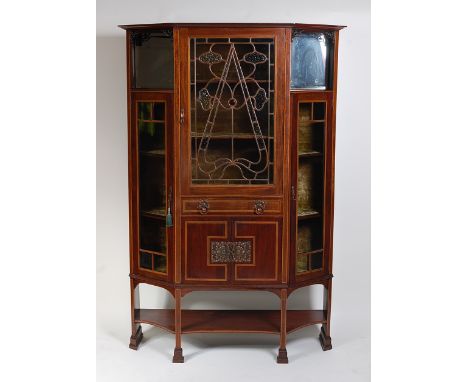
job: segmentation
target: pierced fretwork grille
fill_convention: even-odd
[[[191,38],[190,45],[191,67],[190,71],[191,85],[191,138],[192,184],[273,184],[274,120],[274,85],[275,59],[274,38]]]

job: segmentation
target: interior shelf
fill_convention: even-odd
[[[165,150],[140,150],[140,153],[144,155],[151,156],[165,156]]]
[[[311,255],[319,253],[322,253],[323,251],[323,249],[318,249],[314,250],[305,252],[298,252],[298,255]]]
[[[154,209],[150,210],[143,210],[141,211],[141,215],[147,217],[161,219],[165,219],[166,215],[165,214],[165,209]]]
[[[233,134],[228,132],[224,134],[213,134],[209,135],[210,140],[211,139],[255,139],[255,135],[253,134],[247,134],[237,133]],[[202,138],[204,134],[198,134],[192,133],[191,136],[193,138]],[[273,137],[264,136],[260,136],[259,138],[266,139],[273,139]]]
[[[182,310],[181,316],[182,322],[182,333],[259,333],[280,334],[280,310]],[[138,323],[144,323],[153,325],[162,328],[171,332],[175,332],[174,319],[174,309],[135,309],[135,321]],[[287,332],[289,333],[304,327],[315,324],[326,323],[326,311],[322,310],[287,310]]]
[[[303,220],[301,219],[306,219],[320,216],[320,214],[318,211],[310,209],[311,210],[302,210],[298,211],[298,219]]]
[[[322,153],[318,151],[311,151],[309,152],[303,152],[298,154],[300,158],[301,157],[317,157],[322,156]]]

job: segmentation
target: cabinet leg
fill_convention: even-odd
[[[329,334],[327,334],[327,326],[329,325],[323,325],[321,328],[320,334],[319,337],[320,343],[323,351],[331,350],[332,348],[331,338]]]
[[[331,298],[332,284],[332,280],[330,279],[327,284],[324,285],[323,308],[326,312],[326,324],[322,325],[320,333],[319,338],[323,351],[331,350],[332,346],[330,334],[330,329],[331,307]]]
[[[143,335],[141,325],[135,322],[135,309],[140,309],[139,294],[139,287],[137,282],[136,284],[132,278],[130,282],[131,290],[131,312],[132,330],[132,334],[130,338],[129,348],[134,349],[132,350],[137,350],[142,339]]]
[[[173,359],[173,363],[184,363],[184,359],[183,352],[181,345],[181,290],[176,288],[175,293],[175,331],[176,343],[174,351]]]
[[[281,302],[281,307],[280,330],[280,345],[277,358],[277,363],[284,364],[288,364],[288,359],[286,347],[286,343],[287,329],[286,323],[287,315],[287,289],[282,289],[280,294]]]
[[[143,335],[141,325],[135,325],[136,329],[134,330],[132,330],[132,334],[130,338],[129,348],[134,349],[132,350],[137,350],[141,341],[143,337]]]

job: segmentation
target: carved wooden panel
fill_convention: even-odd
[[[243,241],[211,241],[211,263],[250,263],[252,258],[252,243],[248,239]]]

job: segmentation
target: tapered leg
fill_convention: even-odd
[[[135,322],[135,309],[140,309],[139,294],[139,286],[132,278],[130,282],[131,290],[131,312],[132,330],[132,334],[130,340],[129,347],[134,350],[137,350],[142,339],[143,335],[141,325]]]
[[[176,343],[174,351],[173,359],[173,363],[184,363],[183,351],[181,345],[181,290],[176,288],[175,293],[175,331]]]
[[[282,289],[280,294],[281,302],[281,307],[280,330],[280,345],[277,358],[277,363],[286,364],[288,363],[288,359],[286,347],[286,343],[287,329],[286,325],[287,315],[287,289]]]
[[[323,309],[326,310],[326,320],[327,322],[322,325],[320,333],[319,338],[323,351],[331,350],[332,346],[330,332],[331,302],[332,284],[332,280],[330,279],[325,286],[324,290],[323,305]]]

